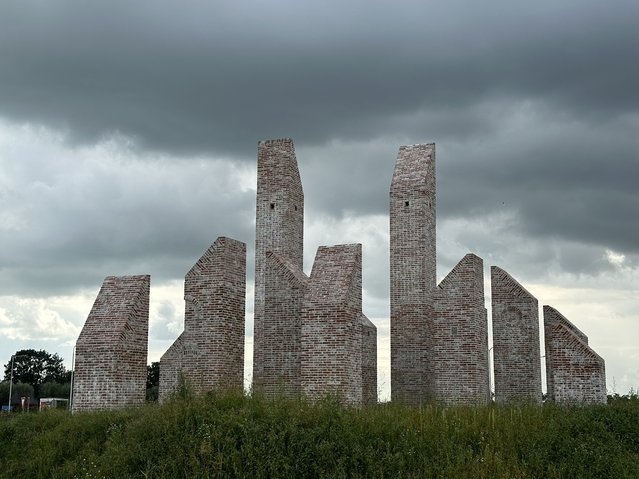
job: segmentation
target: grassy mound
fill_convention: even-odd
[[[389,404],[360,408],[344,407],[331,398],[316,404],[285,400],[268,401],[260,398],[230,394],[222,396],[187,397],[177,398],[161,406],[154,404],[122,411],[74,414],[54,410],[36,414],[14,414],[0,416],[0,477],[106,478],[219,477],[354,477],[555,478],[570,477],[639,478],[639,401],[621,402],[606,406],[572,407],[536,406],[506,407],[405,407]]]

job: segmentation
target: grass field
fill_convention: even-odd
[[[0,477],[61,478],[262,477],[441,477],[464,478],[639,478],[639,400],[617,401],[607,406],[565,407],[550,406],[470,407],[447,408],[438,406],[410,407],[389,404],[360,408],[343,407],[337,401],[328,399],[314,405],[302,401],[268,400],[231,394],[222,396],[190,397],[186,394],[161,406],[154,404],[122,411],[74,414],[54,410],[36,414],[5,414],[0,417]]]

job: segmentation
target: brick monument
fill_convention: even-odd
[[[196,393],[211,391],[243,390],[245,305],[246,283],[246,243],[225,237],[218,237],[186,275],[184,288],[185,308],[184,330],[160,360],[159,401],[165,400],[183,381]]]
[[[503,269],[491,266],[492,317],[494,358],[495,398],[497,402],[523,402],[542,403],[541,377],[541,365],[539,331],[538,304],[537,299]]]
[[[588,346],[588,337],[555,309],[545,304],[543,308],[546,355],[547,388],[548,400],[557,402],[578,403],[597,403],[606,404],[607,396],[604,360]]]
[[[279,336],[279,328],[283,326],[268,323],[286,320],[273,316],[278,310],[270,310],[268,319],[265,315],[265,310],[268,261],[276,268],[275,259],[267,260],[267,252],[277,253],[279,258],[299,274],[303,269],[304,196],[292,139],[276,139],[258,142],[256,215],[255,283],[253,347],[253,387],[255,391],[270,395],[282,391],[293,393],[299,389],[295,378],[297,365],[289,366],[287,372],[281,373],[282,355],[291,354],[291,358],[295,358],[299,347],[299,326],[294,325],[286,326],[290,334],[284,337]],[[276,297],[279,293],[277,289],[270,288]],[[277,276],[277,271],[268,274]],[[298,321],[294,315],[292,321]],[[278,308],[272,304],[270,308]]]
[[[487,404],[490,400],[490,375],[489,371],[487,314],[485,306],[483,264],[482,259],[473,254],[467,254],[440,283],[435,291],[435,303],[432,330],[432,342],[429,356],[433,377],[433,399],[447,404]]]
[[[76,347],[72,412],[105,409],[112,409],[141,404],[145,401],[146,390],[150,276],[146,275],[116,277],[111,275],[105,279],[77,341]]]
[[[374,326],[362,315],[362,289],[361,244],[331,246],[319,246],[315,259],[302,309],[301,352],[301,388],[303,396],[314,400],[329,394],[336,394],[348,403],[358,404],[364,401],[371,401],[371,389],[376,389],[376,375],[373,383],[370,369],[377,366],[372,364],[373,352],[366,350],[363,342],[370,346],[374,343],[366,335],[364,340],[363,332],[370,332],[376,337]],[[367,371],[363,369],[364,357]]]
[[[283,256],[274,252],[268,252],[266,256],[265,275],[265,287],[264,320],[262,324],[263,337],[271,339],[264,344],[261,353],[263,364],[258,366],[261,372],[259,386],[254,382],[256,388],[267,397],[299,397],[301,393],[300,384],[301,324],[302,305],[306,293],[308,280],[303,271]]]
[[[391,396],[393,401],[415,404],[429,399],[432,392],[432,375],[428,354],[431,339],[430,333],[434,303],[434,290],[436,286],[436,208],[435,143],[400,147],[396,161],[390,189],[390,268]]]

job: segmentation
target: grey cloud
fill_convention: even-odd
[[[12,191],[0,207],[0,213],[15,214],[18,227],[3,238],[3,248],[0,254],[0,291],[5,294],[46,295],[90,285],[97,287],[105,276],[149,273],[153,282],[182,277],[218,235],[231,236],[252,245],[254,235],[253,226],[254,196],[250,190],[244,190],[235,175],[232,164],[224,161],[186,164],[175,167],[170,162],[129,159],[114,163],[106,162],[109,154],[90,152],[94,157],[85,161],[82,153],[69,151],[71,158],[57,162],[57,168],[51,168],[46,159],[30,158],[17,168],[11,165],[11,156],[0,162],[0,173],[5,168],[12,171]],[[60,146],[35,135],[27,139],[31,141],[41,141],[54,152]],[[25,146],[24,154],[31,156],[35,151]]]
[[[541,3],[515,7],[502,1],[479,7],[457,2],[438,3],[404,2],[400,5],[326,2],[321,6],[302,6],[294,2],[281,2],[266,9],[197,2],[140,4],[114,1],[98,6],[68,0],[26,9],[20,1],[5,4],[0,33],[2,114],[15,120],[39,121],[54,127],[67,127],[74,141],[90,143],[117,130],[132,136],[142,148],[180,152],[218,152],[246,159],[252,157],[257,138],[292,136],[301,144],[318,145],[336,137],[367,140],[383,134],[403,133],[401,118],[422,111],[440,112],[445,118],[449,111],[469,109],[479,102],[502,98],[540,98],[556,108],[584,117],[614,116],[637,108],[638,100],[635,90],[639,69],[632,60],[639,37],[633,21],[639,12],[635,2],[621,1],[606,9],[596,2]],[[461,129],[483,131],[482,122],[461,122]]]

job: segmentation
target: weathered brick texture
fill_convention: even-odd
[[[435,144],[422,144],[400,147],[390,188],[390,282],[391,336],[391,395],[393,400],[408,403],[418,403],[429,398],[432,393],[433,381],[428,355],[431,339],[434,289],[436,285],[436,213]]]
[[[547,387],[548,399],[557,402],[580,403],[607,403],[607,396],[604,360],[588,346],[588,337],[555,309],[545,304],[543,308],[546,357]]]
[[[267,252],[266,257],[264,318],[263,323],[263,338],[270,338],[261,351],[262,364],[258,367],[263,373],[254,380],[254,387],[267,397],[283,396],[288,397],[300,397],[301,314],[303,301],[306,291],[308,279],[302,270],[278,253]]]
[[[301,355],[301,389],[304,396],[314,400],[329,394],[336,394],[348,403],[361,403],[363,399],[362,350],[362,294],[361,271],[361,244],[319,247],[308,283],[308,290],[302,308]]]
[[[490,400],[487,315],[484,302],[483,260],[474,254],[467,254],[441,282],[435,292],[435,303],[432,333],[432,342],[429,357],[433,375],[433,395],[435,400],[448,404],[485,404]]]
[[[185,306],[184,331],[162,357],[160,361],[160,400],[166,399],[183,380],[194,392],[199,393],[215,390],[243,389],[244,340],[246,277],[246,245],[242,242],[226,237],[219,237],[209,248],[186,275],[184,288]]]
[[[494,354],[495,399],[499,402],[527,402],[542,403],[541,379],[541,365],[539,331],[538,302],[526,289],[501,268],[491,266],[492,319]]]
[[[292,139],[277,139],[258,142],[256,213],[256,229],[255,274],[253,387],[257,392],[265,384],[270,392],[270,385],[279,381],[279,377],[267,376],[273,374],[273,368],[265,372],[264,367],[271,368],[272,363],[265,361],[264,352],[279,348],[280,337],[270,334],[277,331],[277,327],[265,327],[264,316],[267,263],[267,252],[274,252],[280,255],[299,271],[303,270],[303,246],[304,196]]]
[[[376,404],[378,396],[377,387],[377,328],[364,314],[360,314],[360,320],[362,327],[362,385],[362,404]]]
[[[150,276],[146,275],[116,277],[110,276],[105,279],[77,341],[76,351],[72,411],[80,411],[117,408],[141,404],[145,401],[147,368],[147,349],[148,337]]]

